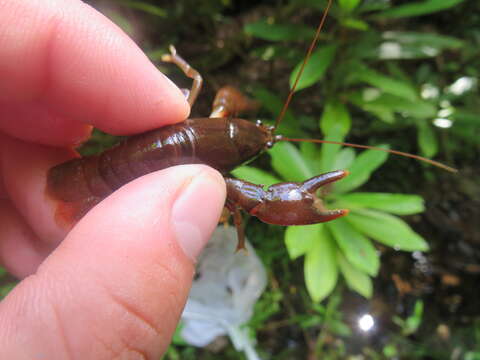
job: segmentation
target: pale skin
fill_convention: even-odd
[[[112,134],[132,134],[184,120],[188,115],[189,107],[180,91],[153,66],[132,40],[106,18],[78,0],[0,0],[0,262],[11,274],[23,280],[0,304],[0,359],[158,359],[168,346],[187,297],[194,272],[194,262],[215,227],[225,199],[225,187],[222,177],[215,171],[205,166],[181,166],[153,173],[136,180],[118,190],[94,208],[71,230],[60,226],[54,220],[55,204],[45,193],[46,172],[51,166],[75,156],[69,148],[89,138],[92,125]]]

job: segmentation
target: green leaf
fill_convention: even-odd
[[[353,149],[349,147],[345,147],[339,151],[336,157],[335,156],[335,161],[333,167],[335,169],[346,169],[350,167],[353,163],[355,160],[356,155],[354,150]]]
[[[367,182],[373,172],[386,161],[388,157],[388,153],[372,149],[364,151],[359,155],[357,157],[353,164],[349,168],[350,174],[340,182],[335,183],[334,190],[335,193],[344,193],[356,188]],[[389,148],[385,144],[378,147]]]
[[[396,194],[388,193],[369,193],[364,192],[360,193],[351,193],[337,196],[337,200],[336,205],[350,209],[355,208],[371,208],[399,215],[407,215],[419,213],[424,211],[424,201],[422,197],[415,195]]]
[[[344,277],[349,288],[355,291],[366,298],[371,298],[373,291],[373,286],[371,278],[363,272],[355,268],[339,253],[337,255],[337,260],[340,270]]]
[[[360,1],[361,0],[338,0],[338,2],[341,8],[345,11],[350,12],[356,8],[359,5]]]
[[[266,40],[273,41],[302,40],[311,39],[314,35],[315,31],[311,28],[303,25],[281,24],[276,24],[270,23],[264,19],[257,22],[246,24],[244,28],[245,33],[252,36]]]
[[[372,210],[360,209],[353,209],[347,218],[345,219],[359,231],[381,243],[399,250],[412,251],[424,251],[428,250],[428,244],[421,236],[413,231],[404,221],[397,217],[389,214]]]
[[[430,33],[404,32],[388,31],[383,34],[384,42],[379,47],[377,51],[377,57],[384,60],[399,59],[409,59],[428,58],[436,56],[446,49],[456,49],[464,45],[463,41],[453,37]]]
[[[328,327],[330,331],[336,335],[344,337],[348,337],[352,335],[352,331],[348,325],[340,320],[335,319],[331,319],[329,322]]]
[[[326,298],[332,291],[336,284],[338,276],[338,271],[336,259],[336,250],[333,240],[327,233],[323,227],[319,234],[320,236],[311,249],[306,253],[304,265],[304,272],[306,287],[313,301],[319,302]]]
[[[357,30],[364,31],[368,30],[370,28],[369,27],[368,23],[359,19],[353,18],[346,18],[341,21],[341,24],[345,27]]]
[[[363,70],[355,74],[353,77],[355,80],[365,82],[382,90],[387,93],[412,101],[414,101],[418,98],[417,91],[411,84],[402,80],[396,79],[385,75],[376,71],[369,69],[365,67]]]
[[[282,181],[269,173],[263,170],[257,168],[246,166],[242,166],[233,170],[231,173],[237,178],[251,182],[259,185],[263,185],[267,186],[281,182]]]
[[[324,224],[314,224],[316,225],[296,226],[291,226],[287,227],[285,234],[285,242],[289,255],[292,260],[297,258],[307,253],[319,239],[321,228]]]
[[[298,149],[290,143],[286,142],[280,142],[270,149],[268,151],[272,158],[271,164],[274,170],[284,178],[289,181],[303,181],[308,178],[313,177],[314,173]]]
[[[320,156],[320,172],[326,172],[334,170],[333,166],[338,153],[341,148],[341,145],[331,144],[322,144]],[[341,136],[339,127],[335,127],[331,133],[325,137],[325,140],[330,141],[343,141],[343,136]]]
[[[438,144],[437,139],[433,130],[432,126],[425,121],[421,120],[417,122],[418,132],[418,142],[423,155],[427,157],[432,157],[436,155],[438,151]]]
[[[330,230],[339,248],[350,263],[358,269],[372,276],[376,276],[380,265],[379,257],[375,248],[372,244],[371,241],[360,233],[354,228],[344,219],[335,219],[337,220],[325,224]]]
[[[465,0],[428,0],[420,2],[412,2],[392,8],[376,15],[376,17],[381,18],[398,18],[415,16],[419,16],[436,12],[445,10],[454,6],[464,1]]]
[[[321,79],[332,62],[335,56],[337,45],[333,44],[320,47],[312,53],[312,55],[306,65],[305,65],[303,73],[297,84],[296,91],[306,88],[314,84]],[[294,69],[290,77],[290,87],[292,88],[294,83],[303,63],[303,59]]]
[[[345,104],[334,98],[330,98],[326,104],[320,120],[320,127],[324,135],[327,136],[335,131],[337,134],[343,138],[349,131],[351,127],[351,118],[348,110]]]
[[[348,110],[344,104],[335,99],[329,99],[326,104],[320,122],[320,127],[325,136],[325,140],[332,141],[343,141],[351,126],[351,119]],[[322,144],[322,148],[320,158],[320,171],[325,172],[333,170],[333,166],[338,152],[341,148],[341,145],[326,144]]]
[[[402,116],[407,117],[411,116],[417,119],[431,119],[437,114],[437,108],[432,104],[423,100],[419,100],[411,101],[391,94],[381,93],[370,88],[371,89],[365,89],[361,92],[352,93],[348,96],[349,100],[366,111],[379,112],[375,115],[382,116],[381,112],[385,112],[386,116],[391,116],[393,115],[386,113],[394,111],[402,114]],[[391,119],[384,119],[388,122]]]
[[[318,146],[316,144],[307,142],[301,142],[300,145],[300,151],[303,157],[307,158],[310,160],[315,160],[315,159],[317,155]]]

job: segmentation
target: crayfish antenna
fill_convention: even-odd
[[[311,56],[320,36],[321,31],[323,27],[333,1],[334,0],[328,0],[327,5],[323,13],[320,23],[317,28],[314,38],[309,47],[303,61],[300,69],[297,75],[285,102],[280,113],[275,121],[273,132],[274,133],[284,116],[289,106],[301,77],[302,77],[305,67]]]
[[[325,144],[332,144],[339,145],[356,148],[376,150],[377,151],[381,151],[401,156],[410,158],[421,161],[440,168],[453,173],[457,173],[459,171],[457,169],[431,159],[417,155],[400,151],[394,150],[371,146],[351,143],[332,141],[328,140],[314,139],[288,138],[283,136],[276,138],[276,142],[280,141],[301,142],[305,142]]]

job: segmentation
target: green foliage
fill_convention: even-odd
[[[376,15],[381,18],[398,18],[415,16],[424,15],[448,9],[460,3],[465,0],[427,0],[420,2],[415,2],[395,7],[380,13],[381,14]]]
[[[430,63],[415,73],[410,71],[411,66],[406,60],[432,59],[450,51],[472,52],[466,48],[466,41],[447,34],[422,31],[405,31],[400,27],[377,26],[377,22],[393,19],[408,18],[444,11],[460,4],[463,0],[431,0],[412,2],[396,6],[381,1],[363,2],[355,0],[342,0],[335,3],[330,13],[337,21],[334,30],[330,28],[327,41],[321,41],[321,45],[315,50],[298,84],[297,91],[313,86],[319,88],[328,98],[325,104],[325,112],[329,113],[330,101],[339,101],[351,111],[359,109],[377,119],[397,127],[410,126],[417,130],[417,142],[422,154],[428,157],[436,156],[440,148],[439,139],[439,118],[448,120],[453,134],[478,144],[480,137],[480,114],[477,106],[470,104],[466,106],[456,99],[457,106],[451,104],[451,92],[431,70]],[[264,39],[273,40],[277,43],[303,39],[309,34],[303,23],[289,33],[286,29],[292,27],[272,18],[244,26],[249,35]],[[290,77],[290,85],[292,85],[303,60],[303,55],[298,55],[299,59]],[[302,6],[308,5],[320,10],[326,2],[301,1]],[[322,128],[324,135],[335,137],[335,134]],[[437,95],[430,94],[425,89],[430,85]],[[289,115],[283,123],[294,123]],[[466,97],[473,88],[462,93],[461,97]],[[339,118],[331,117],[336,124]],[[266,23],[270,26],[257,26]],[[475,53],[479,55],[478,47]]]
[[[299,92],[311,87],[324,96],[323,113],[319,119],[318,128],[326,140],[343,141],[351,132],[359,113],[366,118],[380,120],[384,127],[403,128],[408,126],[417,131],[417,144],[423,155],[431,157],[439,152],[439,129],[435,127],[440,117],[450,120],[453,125],[478,130],[480,114],[469,105],[467,109],[459,101],[456,107],[446,98],[452,98],[449,88],[441,88],[439,80],[429,65],[423,70],[413,71],[408,60],[427,61],[449,51],[464,51],[465,41],[447,34],[384,26],[379,27],[377,22],[419,16],[442,11],[458,5],[462,0],[428,0],[395,6],[384,2],[363,2],[355,0],[340,0],[335,2],[330,15],[338,21],[333,26],[331,17],[329,30],[307,64],[295,90]],[[289,143],[278,143],[269,152],[272,170],[284,181],[301,181],[320,173],[341,168],[348,169],[351,175],[330,187],[323,200],[328,208],[348,208],[352,212],[344,218],[323,224],[288,228],[285,234],[285,241],[291,260],[305,255],[304,273],[306,286],[312,299],[319,302],[331,293],[340,273],[351,289],[369,298],[373,289],[371,278],[378,273],[380,261],[372,240],[398,250],[411,251],[428,251],[427,242],[396,215],[411,215],[424,211],[423,199],[417,195],[352,192],[369,181],[374,172],[386,161],[388,153],[368,149],[357,154],[354,150],[335,145],[300,144],[300,149]],[[247,35],[274,42],[277,48],[282,41],[288,44],[310,35],[304,25],[293,26],[271,17],[245,26]],[[277,116],[282,102],[265,89],[260,89],[261,100],[272,114]],[[278,132],[287,129],[292,132],[300,124],[290,108]],[[304,56],[300,55],[290,76],[290,86],[294,83]],[[303,2],[315,8],[321,8],[326,3]],[[456,131],[457,136],[468,137],[468,131]],[[256,179],[243,169],[246,180]],[[278,53],[269,59],[282,58]],[[261,183],[271,184],[272,178]],[[376,145],[387,149],[389,145]]]
[[[379,258],[370,238],[399,250],[411,251],[428,249],[426,242],[403,221],[390,213],[404,215],[417,213],[423,211],[423,201],[419,196],[399,194],[350,192],[368,181],[370,176],[387,158],[387,153],[370,150],[363,151],[357,157],[352,149],[340,150],[340,146],[324,144],[321,148],[310,144],[299,150],[291,143],[279,143],[269,151],[272,167],[283,179],[293,181],[302,181],[318,173],[331,170],[338,164],[343,163],[351,172],[350,176],[334,185],[325,199],[327,207],[345,207],[351,209],[351,214],[344,218],[327,223],[308,226],[289,227],[285,234],[285,243],[292,260],[305,255],[305,282],[309,293],[316,302],[324,299],[334,288],[338,278],[339,271],[345,278],[349,287],[366,297],[370,297],[372,293],[371,276],[376,276],[379,268]],[[331,104],[322,117],[322,123],[331,122],[332,126],[323,126],[330,131],[346,133],[348,126],[342,125],[342,121],[336,124],[330,118],[342,119],[349,124],[350,118],[345,107],[338,102],[338,108]],[[255,172],[251,167],[243,167],[241,171],[247,180],[254,181],[260,179],[249,176],[248,171]],[[325,151],[329,157],[322,156]]]
[[[8,274],[4,268],[0,266],[0,300],[2,299],[15,287],[16,283]]]
[[[296,89],[298,91],[312,85],[321,79],[334,59],[337,48],[336,44],[332,44],[320,47],[312,53],[312,55],[306,65],[305,65],[303,73],[298,82]],[[290,79],[290,86],[293,87],[303,63],[302,60],[295,68],[291,74]]]
[[[413,314],[409,316],[405,319],[403,319],[397,316],[392,317],[393,322],[401,328],[401,331],[404,336],[408,336],[416,333],[421,324],[423,315],[423,310],[424,308],[422,300],[418,300],[415,304]]]

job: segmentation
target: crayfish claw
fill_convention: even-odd
[[[330,183],[337,181],[347,176],[350,173],[346,170],[338,170],[319,175],[311,178],[303,182],[303,189],[311,193],[315,193],[319,188]]]
[[[313,223],[317,223],[330,221],[340,217],[345,216],[349,213],[349,209],[326,209],[323,204],[320,198],[315,198],[313,206],[316,214],[313,217]]]

